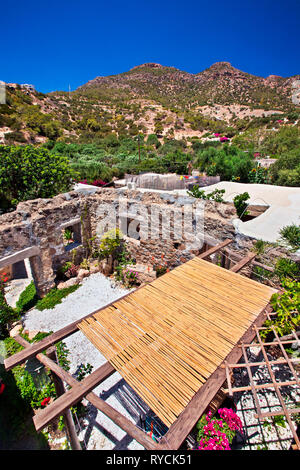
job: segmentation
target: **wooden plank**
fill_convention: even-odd
[[[23,260],[40,254],[40,248],[37,246],[32,246],[19,251],[14,253],[15,254],[8,255],[0,259],[0,269],[8,266]]]
[[[72,450],[82,450],[81,444],[77,435],[75,426],[72,413],[68,407],[63,413],[64,422],[68,439]],[[52,379],[56,390],[57,397],[64,395],[65,389],[63,382],[55,373],[51,372]],[[56,351],[54,351],[47,356],[55,362],[57,359],[56,355]]]
[[[271,267],[267,265],[261,263],[257,261],[253,261],[253,265],[261,268],[270,272],[274,272],[274,267]]]
[[[243,258],[237,264],[230,268],[230,271],[233,272],[237,273],[239,271],[247,264],[251,262],[256,256],[256,253],[250,253],[249,255]]]
[[[226,246],[227,246],[234,241],[230,239],[226,239],[225,241],[213,247],[197,256],[197,258],[202,259],[204,259],[212,254],[213,254],[220,250]]]

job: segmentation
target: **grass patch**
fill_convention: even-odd
[[[20,314],[27,311],[36,305],[38,298],[35,286],[33,280],[25,289],[20,295],[20,296],[16,304],[16,311]]]
[[[77,290],[79,286],[79,284],[65,288],[61,289],[54,288],[48,292],[45,297],[39,300],[36,304],[36,308],[41,311],[47,309],[53,309],[57,304],[61,303],[62,299],[69,295],[71,293]]]

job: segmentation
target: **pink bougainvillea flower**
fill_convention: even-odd
[[[98,180],[94,180],[91,184],[98,187],[104,186],[106,183],[102,180],[100,179],[96,179]]]
[[[237,415],[232,409],[223,408],[218,410],[218,412],[221,418],[226,422],[230,429],[240,431],[242,434],[242,423],[240,419]]]

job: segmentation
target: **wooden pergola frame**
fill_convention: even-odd
[[[50,369],[55,381],[58,398],[44,409],[38,412],[33,419],[36,430],[40,431],[55,418],[60,415],[65,415],[68,435],[72,449],[79,449],[80,445],[75,432],[69,410],[71,406],[84,398],[108,417],[116,424],[148,450],[177,450],[181,445],[209,404],[214,398],[224,383],[228,375],[228,364],[236,364],[242,355],[241,344],[250,343],[255,338],[257,330],[266,320],[269,305],[262,310],[253,323],[233,348],[221,365],[219,366],[195,395],[158,443],[147,434],[119,412],[94,393],[93,389],[114,373],[116,369],[107,361],[79,383],[70,373],[58,365],[53,354],[53,346],[60,341],[71,335],[79,330],[78,326],[82,320],[91,316],[112,304],[113,302],[98,310],[91,313],[46,337],[37,343],[30,345],[20,336],[14,337],[25,349],[5,359],[4,365],[7,371],[35,356],[46,368]],[[204,259],[218,252],[230,244],[232,240],[228,239],[223,242],[201,253],[198,257]],[[249,263],[254,261],[255,254],[251,253],[229,269],[236,273]],[[70,390],[64,391],[63,382],[70,386]],[[131,293],[124,295],[121,299],[127,297]],[[41,353],[46,350],[46,354]]]
[[[252,343],[242,341],[240,345],[244,361],[243,363],[226,363],[226,373],[228,379],[234,369],[246,369],[250,384],[250,386],[232,387],[231,381],[227,379],[228,389],[225,391],[232,397],[234,393],[246,391],[251,391],[252,393],[256,411],[255,417],[261,421],[268,417],[284,415],[286,419],[295,441],[294,449],[300,450],[300,440],[294,425],[291,419],[291,415],[300,413],[300,407],[288,408],[285,403],[281,392],[281,388],[294,385],[300,386],[300,380],[294,365],[300,362],[300,359],[295,358],[293,359],[288,356],[284,348],[284,345],[300,341],[295,331],[292,332],[289,339],[281,338],[272,324],[271,329],[275,338],[273,342],[262,342],[260,335],[260,331],[267,329],[267,328],[254,325],[254,329],[256,342]],[[278,411],[262,412],[257,392],[265,389],[271,389],[276,394],[281,407]],[[251,368],[258,366],[266,366],[270,377],[271,381],[263,384],[259,384],[255,383]],[[280,366],[287,366],[293,379],[278,382],[273,371],[272,366]],[[250,362],[247,353],[247,349],[257,347],[263,355],[264,361],[256,362]],[[271,360],[268,358],[266,346],[276,346],[280,348],[283,357],[276,360]],[[271,321],[271,314],[267,312],[267,319]]]

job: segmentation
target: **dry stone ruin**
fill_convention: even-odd
[[[125,236],[128,250],[137,264],[143,265],[147,264],[156,265],[164,263],[170,267],[175,267],[201,252],[209,246],[229,238],[235,239],[235,231],[232,221],[237,216],[233,205],[199,200],[190,197],[156,192],[141,192],[134,190],[109,188],[103,189],[96,188],[91,192],[73,191],[69,193],[61,194],[51,199],[40,199],[19,203],[15,212],[0,215],[0,269],[13,270],[17,263],[24,263],[34,280],[38,294],[42,296],[54,286],[58,267],[67,260],[72,260],[76,263],[89,256],[91,240],[100,240],[103,234],[116,223]],[[65,246],[64,233],[67,229],[72,235],[72,242]]]

